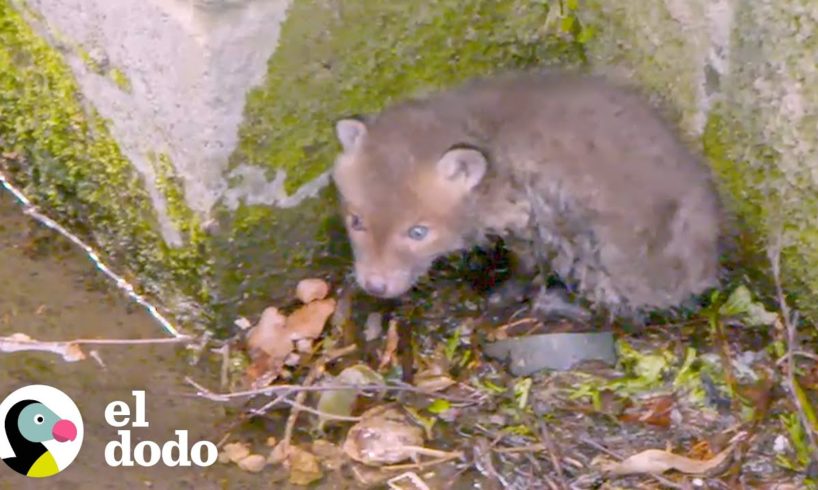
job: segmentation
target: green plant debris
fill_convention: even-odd
[[[130,93],[132,88],[130,80],[121,69],[114,67],[108,71],[108,76],[115,84],[119,89],[125,92]]]

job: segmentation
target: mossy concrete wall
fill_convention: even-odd
[[[786,236],[785,267],[787,283],[802,307],[815,315],[818,296],[817,147],[818,86],[816,76],[818,3],[793,0],[434,0],[428,1],[328,0],[155,0],[140,2],[121,0],[0,0],[0,81],[3,91],[0,145],[8,155],[5,166],[44,205],[94,236],[107,252],[166,297],[170,291],[200,306],[211,324],[222,325],[243,305],[251,312],[301,276],[317,271],[340,274],[348,260],[343,233],[334,213],[334,194],[326,174],[336,149],[331,122],[339,116],[378,110],[392,100],[453,84],[471,76],[505,69],[549,65],[582,65],[634,78],[676,115],[684,134],[710,158],[727,197],[749,232],[748,251],[761,252],[771,229],[783,228]]]

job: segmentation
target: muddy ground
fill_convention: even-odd
[[[481,347],[499,337],[531,333],[540,326],[515,312],[485,315],[483,293],[473,282],[453,279],[452,271],[443,271],[402,304],[377,304],[360,297],[349,284],[332,285],[323,306],[332,305],[316,334],[280,355],[286,366],[249,334],[263,312],[238,321],[230,339],[211,340],[200,353],[178,345],[138,345],[82,347],[88,358],[71,364],[50,353],[0,353],[0,395],[30,383],[49,383],[73,397],[84,416],[86,437],[80,456],[67,470],[49,480],[49,488],[365,488],[707,488],[814,489],[818,466],[801,422],[814,416],[818,382],[815,325],[800,325],[795,344],[795,381],[803,392],[799,409],[788,388],[787,329],[773,302],[757,302],[752,285],[732,285],[704,309],[674,324],[658,320],[638,331],[614,324],[619,362],[613,367],[590,362],[566,373],[543,372],[526,377],[512,377],[502,363],[487,359]],[[72,244],[23,215],[8,194],[0,193],[0,337],[20,332],[40,341],[86,338],[131,339],[162,337],[165,333],[151,316],[123,296]],[[134,434],[157,442],[172,439],[174,429],[189,429],[191,440],[207,439],[219,444],[223,461],[207,469],[109,468],[103,460],[103,447],[117,435],[102,414],[110,400],[128,400],[132,389],[146,389],[150,427]],[[0,467],[0,488],[43,488],[40,484]],[[289,386],[286,392],[223,400],[214,395],[268,386]],[[351,392],[351,398],[324,396],[351,379],[370,387]],[[304,307],[295,302],[280,306],[281,319]],[[287,430],[295,406],[303,409]],[[258,455],[252,468],[246,454]],[[186,378],[200,385],[199,394]]]

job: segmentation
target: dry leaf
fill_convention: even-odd
[[[271,447],[271,448],[276,446],[277,442],[277,440],[274,436],[270,436],[266,439],[265,444],[266,446]]]
[[[305,304],[326,298],[329,292],[329,286],[326,281],[319,279],[304,279],[299,282],[296,288],[296,296],[301,302]]]
[[[263,456],[256,454],[252,454],[238,461],[238,467],[244,471],[255,473],[262,471],[267,462]]]
[[[675,400],[673,396],[659,396],[647,400],[639,406],[628,408],[619,419],[625,422],[638,422],[665,428],[671,427],[671,412],[674,406]]]
[[[347,460],[346,456],[340,447],[325,440],[320,440],[320,439],[313,442],[311,446],[312,453],[321,461],[321,464],[329,471],[340,469]]]
[[[259,350],[264,352],[273,357],[280,357],[282,358],[292,350],[291,342],[287,342],[285,337],[286,317],[282,314],[274,307],[268,307],[263,312],[257,325],[250,330],[247,335],[247,345],[249,354],[254,358],[254,351]]]
[[[392,406],[379,406],[371,409],[362,415],[362,420],[352,427],[349,431],[343,446],[344,452],[355,461],[370,465],[394,464],[410,458],[417,454],[417,448],[423,445],[423,429],[412,423],[411,419],[399,408]]]
[[[371,312],[366,319],[364,327],[364,340],[368,342],[372,341],[380,337],[383,332],[382,324],[383,320],[383,315],[379,312]]]
[[[250,449],[248,444],[239,442],[235,442],[233,443],[229,443],[224,445],[222,452],[229,461],[236,463],[250,455]]]
[[[270,454],[267,459],[267,462],[273,465],[279,464],[286,460],[288,455],[287,449],[288,445],[284,441],[280,441],[272,450]]]
[[[313,454],[296,446],[291,446],[289,458],[290,474],[289,479],[290,483],[298,485],[308,485],[322,478],[323,472],[317,459]]]
[[[312,302],[301,307],[295,311],[287,318],[286,323],[287,335],[291,341],[297,341],[301,339],[314,339],[320,336],[327,320],[332,314],[335,308],[336,303],[334,299],[330,298]]]
[[[396,353],[399,340],[399,336],[397,328],[397,321],[393,319],[389,321],[389,323],[384,351],[381,357],[378,371],[383,370],[396,360]]]
[[[251,364],[245,372],[246,378],[256,387],[265,386],[274,380],[279,374],[287,358],[293,350],[293,343],[287,339],[286,330],[286,317],[279,312],[275,307],[269,307],[264,310],[257,325],[248,331],[246,343],[248,354],[251,359]]]
[[[654,449],[647,450],[632,456],[618,463],[606,465],[603,470],[617,475],[640,474],[650,473],[659,474],[669,470],[675,470],[687,474],[712,476],[726,469],[725,464],[732,453],[734,446],[730,446],[710,460],[696,460],[662,450]]]
[[[415,386],[427,392],[434,392],[443,391],[457,383],[449,376],[429,373],[419,373],[415,379]]]

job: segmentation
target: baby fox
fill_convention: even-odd
[[[520,277],[530,276],[545,264],[583,298],[612,315],[634,315],[648,310],[671,308],[717,284],[721,210],[708,168],[682,142],[654,108],[635,91],[594,76],[557,72],[508,74],[471,81],[457,88],[390,106],[377,115],[339,120],[334,128],[342,149],[334,164],[333,178],[340,195],[345,221],[354,254],[356,280],[368,294],[392,299],[408,291],[438,257],[484,243],[490,236],[502,237],[517,260]],[[542,286],[532,305],[541,314],[557,307],[551,291]]]

